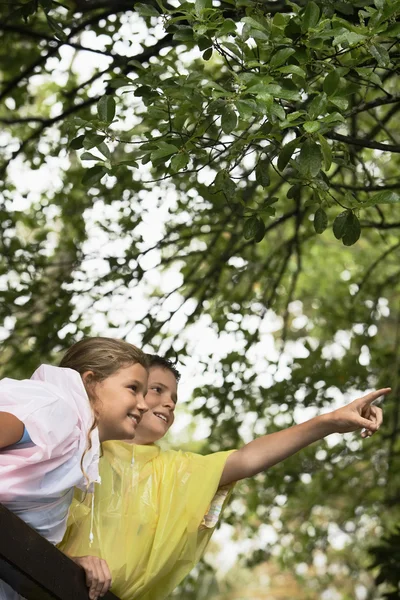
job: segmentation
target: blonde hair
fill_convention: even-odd
[[[93,381],[99,382],[114,374],[122,367],[137,363],[141,364],[144,368],[148,369],[149,361],[145,353],[133,345],[122,340],[105,337],[93,337],[91,338],[86,338],[76,343],[66,352],[59,365],[61,367],[70,368],[82,374],[88,371],[93,371]]]
[[[84,339],[71,346],[62,359],[59,364],[60,367],[73,369],[81,375],[89,370],[94,374],[87,381],[83,381],[90,402],[93,404],[96,398],[92,387],[93,383],[98,383],[117,372],[121,368],[137,363],[143,366],[147,370],[149,366],[149,360],[146,354],[135,346],[122,340],[105,337],[93,337]],[[91,448],[91,434],[98,424],[98,420],[95,414],[93,422],[88,434],[88,444],[81,458],[81,469],[87,481],[88,479],[83,467],[83,461],[86,454]]]

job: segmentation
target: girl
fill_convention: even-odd
[[[107,440],[132,439],[143,415],[147,409],[144,398],[147,390],[148,362],[146,355],[134,346],[124,341],[98,337],[83,340],[71,347],[58,367],[43,365],[37,369],[30,380],[19,381],[6,378],[0,381],[0,502],[12,511],[51,542],[55,544],[61,541],[65,531],[68,513],[73,496],[73,487],[77,486],[85,491],[93,489],[93,482],[98,482],[99,444]],[[74,560],[84,567],[90,587],[89,598],[94,599],[106,592],[110,584],[109,571],[104,561],[83,557]],[[0,582],[0,600],[18,597],[4,582]]]
[[[165,435],[173,423],[179,374],[170,362],[153,355],[150,364],[148,392],[145,398],[149,408],[139,425],[133,444],[121,442],[109,442],[103,446],[104,454],[100,462],[102,484],[94,500],[94,521],[96,545],[90,551],[106,560],[110,567],[113,579],[112,591],[123,600],[162,600],[179,584],[201,557],[211,536],[234,482],[265,470],[315,441],[333,432],[347,432],[366,427],[363,437],[377,431],[382,421],[382,410],[370,404],[374,399],[389,392],[389,387],[367,395],[340,409],[277,433],[260,437],[237,451],[222,452],[204,456],[186,452],[163,451],[154,443]],[[82,502],[75,500],[71,510],[68,529],[61,546],[63,550],[79,555],[89,552],[90,512],[90,498]]]

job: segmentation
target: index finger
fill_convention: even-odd
[[[358,399],[358,403],[364,406],[368,404],[370,404],[376,400],[381,396],[385,396],[391,392],[391,388],[383,388],[378,390],[377,390],[366,395]]]

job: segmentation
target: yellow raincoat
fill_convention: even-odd
[[[205,456],[187,452],[169,450],[164,451],[155,445],[144,446],[127,444],[123,442],[107,442],[103,445],[103,456],[100,461],[101,485],[96,485],[94,495],[88,493],[82,503],[79,491],[70,509],[67,532],[59,547],[71,556],[93,555],[106,559],[112,574],[112,591],[123,600],[162,600],[180,583],[202,556],[229,495],[230,486],[218,489],[220,478],[230,452],[221,452]],[[88,540],[92,531],[93,543]]]

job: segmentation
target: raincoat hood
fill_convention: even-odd
[[[31,380],[36,381],[40,381],[48,385],[53,386],[56,393],[58,394],[62,393],[63,400],[68,403],[71,409],[75,412],[77,420],[77,426],[79,430],[79,445],[85,455],[83,461],[82,468],[84,473],[88,479],[87,483],[98,482],[99,478],[98,467],[98,462],[100,450],[100,445],[98,431],[96,427],[92,432],[90,437],[91,443],[91,448],[87,450],[89,443],[89,438],[88,433],[93,426],[94,417],[90,402],[81,377],[79,373],[72,369],[59,367],[43,364],[31,375]],[[81,489],[87,489],[87,486],[81,484],[77,486]]]

